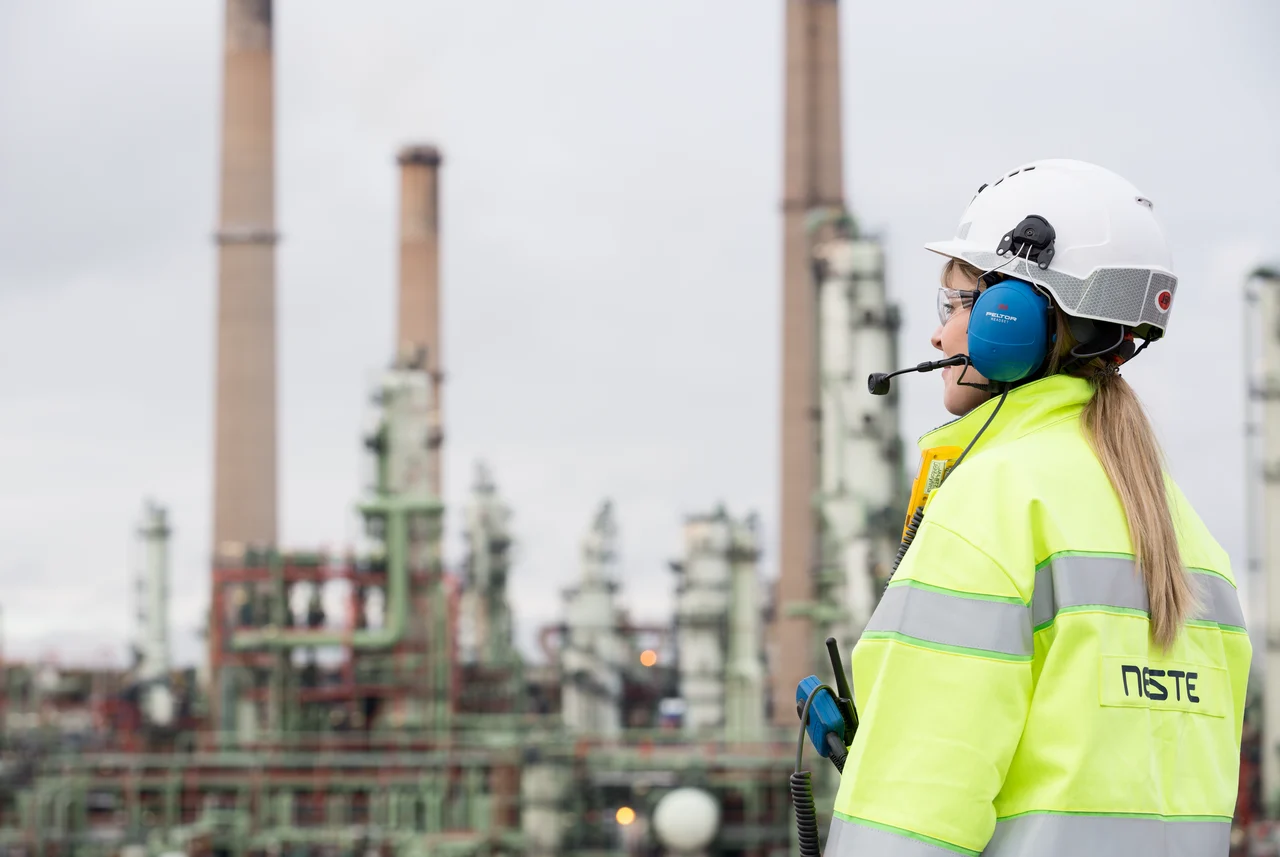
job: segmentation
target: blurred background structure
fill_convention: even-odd
[[[1004,93],[986,112],[1011,114],[1007,65],[991,66],[944,4],[923,8],[943,35],[926,34],[887,4],[778,0],[757,30],[783,51],[732,114],[738,72],[701,81],[696,115],[758,115],[763,91],[781,108],[776,159],[747,147],[697,148],[708,129],[685,120],[644,143],[664,163],[672,146],[691,175],[719,175],[738,194],[751,170],[779,178],[775,195],[657,202],[652,217],[633,219],[653,189],[622,176],[607,127],[596,124],[570,149],[563,113],[594,113],[586,99],[521,79],[561,64],[554,51],[504,55],[495,84],[477,60],[464,112],[491,112],[484,93],[523,92],[503,113],[503,139],[441,149],[388,131],[375,164],[349,157],[340,131],[292,125],[305,142],[276,141],[277,120],[292,108],[276,71],[276,44],[325,11],[266,0],[211,0],[222,22],[221,112],[187,91],[178,100],[220,117],[217,227],[210,257],[217,299],[189,323],[211,334],[213,395],[184,375],[159,383],[179,347],[148,339],[144,376],[167,394],[145,403],[146,448],[176,434],[160,410],[194,387],[211,402],[211,433],[182,435],[174,474],[129,472],[112,494],[132,515],[147,480],[178,497],[205,490],[210,525],[182,517],[192,504],[148,500],[131,525],[134,622],[113,642],[128,662],[61,655],[62,629],[40,645],[8,646],[0,624],[0,855],[564,854],[789,855],[795,846],[787,777],[795,762],[795,683],[810,672],[829,680],[822,640],[834,635],[848,653],[875,605],[901,532],[908,467],[902,431],[936,414],[936,387],[869,397],[864,378],[926,348],[935,269],[895,259],[895,236],[865,224],[903,221],[896,206],[943,208],[927,222],[938,237],[986,175],[1047,154],[1097,159],[1148,187],[1186,165],[1155,145],[1128,169],[1062,120],[1048,153],[982,114],[981,135],[946,111],[976,98],[955,81]],[[1277,473],[1280,444],[1280,278],[1258,262],[1274,245],[1280,222],[1259,200],[1280,193],[1275,114],[1240,109],[1280,85],[1273,53],[1238,47],[1280,17],[1261,4],[1216,32],[1195,17],[1109,22],[1115,33],[1196,35],[1198,62],[1212,63],[1215,44],[1232,55],[1240,80],[1206,82],[1200,118],[1254,122],[1239,143],[1271,154],[1215,164],[1214,183],[1262,189],[1206,212],[1179,210],[1172,183],[1156,188],[1192,258],[1173,339],[1132,370],[1154,411],[1181,416],[1198,372],[1220,379],[1219,359],[1243,359],[1246,432],[1211,425],[1216,460],[1199,472],[1188,451],[1205,449],[1204,407],[1178,421],[1168,441],[1180,480],[1233,551],[1249,602],[1260,679],[1246,727],[1235,845],[1240,854],[1275,854],[1280,732],[1280,661],[1267,645],[1280,612]],[[536,44],[560,13],[640,49],[639,71],[672,93],[686,82],[654,64],[655,46],[700,57],[726,17],[755,34],[747,12],[640,4],[633,9],[551,0],[514,6],[470,35]],[[547,221],[561,190],[551,183],[504,242],[490,234],[505,220],[511,175],[556,172],[559,149],[602,156],[603,172],[568,207],[589,210],[576,229]],[[277,163],[334,226],[296,258],[308,296],[278,313]],[[25,543],[16,535],[0,560],[9,625],[79,630],[94,624],[101,596],[39,595],[37,575],[8,571]],[[384,133],[356,80],[395,21],[380,21],[364,56],[355,49],[370,23],[343,10],[323,59],[324,101],[349,93],[352,124]],[[1058,44],[1097,45],[1098,33],[1068,21],[1036,58],[1064,94],[1034,112],[1060,121],[1089,97],[1067,83],[1085,74]],[[372,196],[387,260],[360,259],[337,290],[324,291],[323,267],[364,249],[346,240],[353,223],[318,186],[347,201]],[[35,83],[5,69],[43,68],[3,33],[41,33],[40,14],[0,9],[0,76],[38,93],[64,84],[57,73]],[[289,409],[291,396],[355,412],[354,379],[373,341],[382,343],[359,436],[326,412]],[[81,492],[42,499],[48,464],[7,514],[26,533]],[[649,424],[619,403],[640,399],[643,381],[693,393]],[[440,75],[427,93],[414,82],[396,112],[429,113],[463,77]],[[919,126],[891,121],[879,98],[927,123],[934,156],[894,155]],[[57,541],[90,541],[97,568],[118,565],[87,514]],[[390,344],[363,331],[352,308],[376,304],[390,322]],[[1244,281],[1244,348],[1218,329]],[[586,272],[564,292],[541,260],[572,256]],[[354,500],[349,517],[323,510],[291,528],[286,510],[336,506],[335,483]],[[599,105],[647,114],[640,90],[615,85]],[[706,237],[727,206],[752,211],[731,240]],[[1201,502],[1210,481],[1241,494],[1243,516]],[[139,196],[161,192],[164,163],[148,162],[129,187]],[[33,203],[26,218],[45,236],[77,222],[72,207],[47,221]],[[674,358],[682,335],[717,343],[702,364]],[[810,755],[823,812],[834,798],[834,772]],[[927,54],[952,48],[965,65],[925,75]],[[280,357],[292,335],[316,347],[297,370]],[[0,140],[0,187],[26,188]],[[125,573],[103,583],[60,580],[90,593],[128,590]],[[659,422],[682,437],[683,453],[649,444]],[[537,551],[573,559],[562,575],[549,575]],[[953,166],[976,133],[992,152]],[[894,266],[908,283],[900,308],[887,283]],[[598,445],[557,436],[581,420]],[[91,458],[109,459],[126,441],[107,436]],[[773,242],[779,265],[765,265],[749,251]],[[612,215],[627,226],[625,242],[599,225]],[[591,55],[554,80],[580,82]],[[318,321],[338,305],[351,316],[328,328]],[[1225,345],[1208,357],[1190,347],[1197,338]],[[1147,120],[1124,113],[1107,136]],[[306,533],[303,550],[286,546],[282,532]],[[588,51],[597,41],[578,34],[566,51]],[[177,266],[181,282],[206,281],[201,272]],[[0,89],[0,120],[19,102]],[[95,12],[84,6],[77,27],[92,32]],[[1112,62],[1134,54],[1117,34]],[[29,259],[10,238],[0,256]],[[747,41],[742,67],[763,65]],[[451,224],[471,229],[466,253]],[[1145,109],[1169,110],[1155,89]],[[153,69],[137,91],[159,91]],[[742,334],[751,305],[761,325]],[[173,199],[201,193],[178,182]]]

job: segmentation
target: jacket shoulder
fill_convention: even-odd
[[[1228,554],[1215,538],[1176,482],[1166,474],[1165,480],[1170,503],[1170,508],[1179,536],[1179,544],[1184,565],[1213,572],[1226,578],[1234,585],[1236,583]]]
[[[1013,578],[1023,580],[1041,562],[1061,550],[1133,553],[1125,510],[1099,459],[1076,421],[1060,423],[987,449],[960,464],[937,490],[925,516],[961,533],[974,545],[998,560]],[[1176,482],[1165,473],[1166,488],[1184,565],[1218,573],[1235,583],[1226,552],[1209,531]]]

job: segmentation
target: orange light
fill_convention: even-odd
[[[644,650],[640,656],[640,661],[644,667],[653,667],[657,662],[658,658],[657,653],[653,650]]]
[[[616,821],[621,825],[625,826],[629,825],[635,821],[636,815],[635,811],[631,807],[623,806],[618,809],[616,813]]]

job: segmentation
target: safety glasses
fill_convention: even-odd
[[[946,325],[956,312],[962,309],[971,308],[979,295],[979,290],[957,290],[943,286],[938,288],[937,305],[938,316],[941,324]]]

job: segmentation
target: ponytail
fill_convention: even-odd
[[[1123,507],[1137,565],[1142,571],[1149,601],[1151,637],[1158,647],[1167,653],[1196,606],[1196,599],[1189,573],[1183,567],[1164,476],[1163,456],[1156,435],[1135,391],[1116,371],[1117,366],[1105,358],[1095,358],[1080,366],[1069,366],[1071,349],[1077,344],[1066,315],[1057,309],[1056,341],[1046,375],[1063,371],[1088,380],[1095,391],[1081,417],[1085,435],[1098,458]],[[976,283],[982,271],[952,258],[943,273],[944,284],[954,268]]]
[[[1162,453],[1149,420],[1133,388],[1115,372],[1105,369],[1087,376],[1096,391],[1081,415],[1086,434],[1124,507],[1137,564],[1142,570],[1149,600],[1151,637],[1167,653],[1196,604],[1190,578],[1183,566],[1165,484]]]

